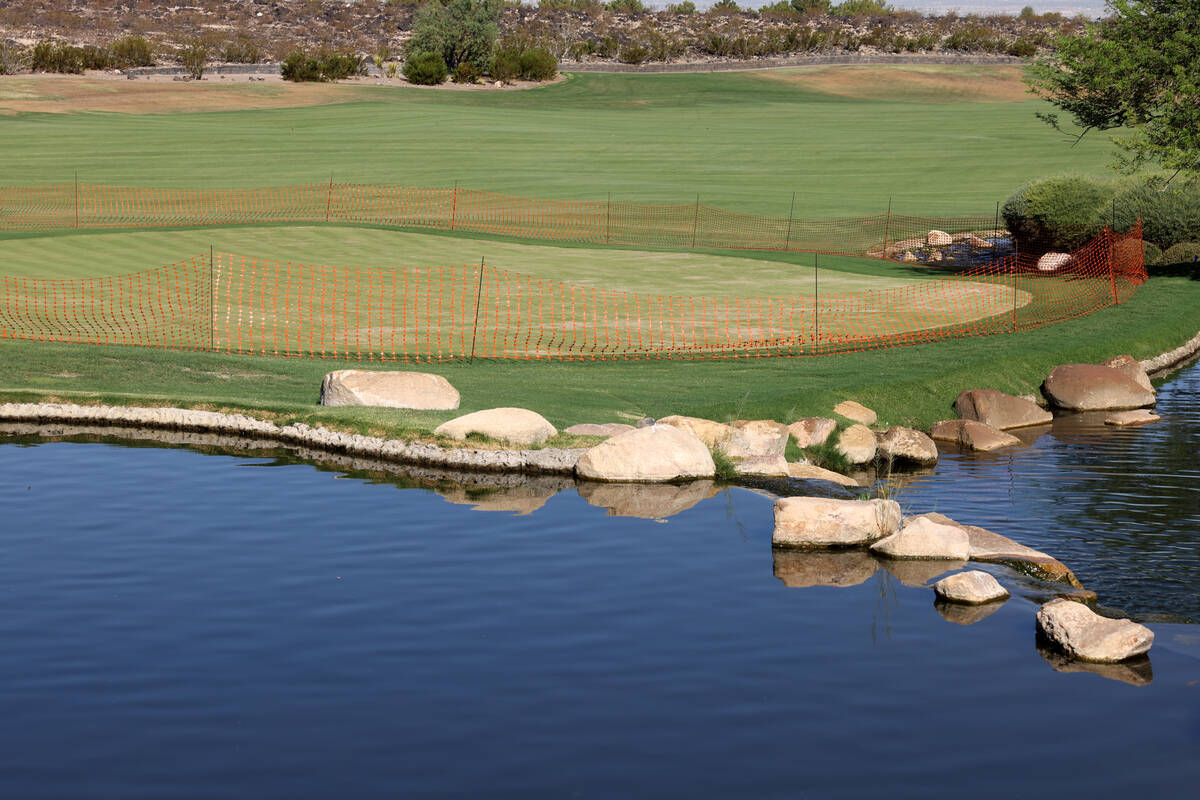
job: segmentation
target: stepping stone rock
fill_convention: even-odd
[[[1154,392],[1153,386],[1148,376],[1138,360],[1127,354],[1123,354],[1103,361],[1100,365],[1115,369],[1133,380],[1148,391]]]
[[[1030,401],[994,390],[985,389],[964,391],[957,398],[954,405],[956,413],[963,419],[978,421],[994,428],[1002,430],[1049,423],[1053,421],[1053,414]]]
[[[789,430],[787,426],[777,422],[768,420],[738,420],[731,423],[732,435],[725,441],[719,444],[720,449],[731,458],[755,459],[768,457],[783,456],[789,436]]]
[[[972,570],[948,576],[935,583],[933,587],[937,595],[946,601],[967,604],[981,604],[1003,599],[1011,596],[990,573],[979,570]]]
[[[325,375],[321,385],[320,404],[326,406],[368,406],[431,410],[453,410],[459,407],[460,393],[442,376],[427,373],[361,370],[350,369],[334,371]]]
[[[788,470],[789,477],[800,480],[815,480],[826,481],[849,487],[859,487],[858,482],[854,479],[836,472],[813,465],[797,463],[788,463]]]
[[[869,544],[898,531],[901,518],[900,507],[895,501],[878,499],[870,500],[844,500],[814,497],[788,497],[777,499],[774,508],[775,525],[772,540],[773,546],[818,548],[854,546]]]
[[[970,546],[969,557],[972,561],[1003,564],[1013,566],[1040,580],[1064,583],[1078,589],[1083,589],[1082,585],[1067,566],[1051,556],[981,527],[964,525],[942,514],[934,512],[907,519],[906,523],[924,518],[936,523],[960,528],[968,535]]]
[[[1122,411],[1109,414],[1104,421],[1106,425],[1113,426],[1127,426],[1144,424],[1156,422],[1162,420],[1161,416],[1147,410],[1143,410]]]
[[[950,441],[955,442],[969,449],[979,451],[989,451],[1020,444],[1020,440],[1011,435],[980,422],[969,420],[960,419],[937,422],[931,430],[931,437],[936,440]]]
[[[896,426],[877,436],[877,452],[885,458],[893,461],[913,463],[923,465],[935,464],[939,458],[936,445],[932,439],[922,432],[909,428]]]
[[[872,410],[852,400],[839,402],[834,408],[834,412],[846,418],[867,426],[873,425],[877,420],[877,414]]]
[[[931,230],[927,233],[926,240],[926,244],[933,246],[944,246],[951,245],[955,239],[949,234],[939,230]]]
[[[605,423],[601,424],[589,423],[580,423],[566,428],[563,433],[585,436],[600,436],[609,437],[636,429],[631,425],[620,423]]]
[[[877,447],[876,438],[873,432],[863,424],[855,424],[840,433],[835,449],[852,464],[858,465],[870,463],[874,460]]]
[[[674,427],[689,432],[710,448],[715,448],[731,438],[734,430],[728,425],[705,419],[675,415],[671,415],[657,420],[657,425]]]
[[[832,551],[815,551],[775,548],[773,552],[773,570],[775,576],[788,588],[803,588],[820,586],[835,587],[848,587],[860,585],[870,579],[880,567],[878,561],[862,549],[851,549]]]
[[[814,417],[799,419],[787,427],[798,447],[804,448],[822,445],[836,429],[836,421],[830,418]]]
[[[734,464],[735,475],[747,477],[767,477],[772,478],[789,477],[789,466],[785,458],[781,455],[774,455],[742,460]]]
[[[542,443],[557,434],[557,430],[541,415],[527,409],[505,407],[479,411],[459,417],[442,424],[434,430],[434,434],[464,441],[470,434],[475,433],[500,441],[524,446]]]
[[[693,478],[712,478],[715,474],[715,466],[710,451],[704,442],[687,430],[669,425],[660,424],[619,434],[586,451],[576,464],[576,472],[581,477],[594,480],[622,482],[662,482]]]
[[[1154,405],[1156,401],[1154,391],[1146,388],[1119,370],[1111,367],[1091,364],[1069,364],[1056,367],[1045,380],[1042,391],[1054,406],[1076,411],[1111,410],[1135,409]]]
[[[664,519],[689,509],[716,494],[718,490],[712,480],[700,480],[682,484],[610,483],[580,482],[577,487],[578,494],[590,505],[607,509],[608,515],[648,519]]]
[[[970,549],[969,538],[966,532],[957,527],[936,523],[926,518],[917,518],[906,525],[898,532],[873,544],[871,550],[880,555],[891,558],[934,559],[951,559],[965,562],[968,558]]]
[[[1072,259],[1071,254],[1050,252],[1041,256],[1037,263],[1038,270],[1046,272],[1055,271],[1069,264]]]
[[[972,234],[967,237],[967,242],[972,248],[981,249],[990,249],[994,247],[994,243],[985,239],[979,237],[973,234]]]
[[[1108,663],[1123,661],[1146,653],[1153,643],[1154,635],[1150,629],[1129,620],[1110,619],[1100,616],[1081,603],[1063,599],[1056,599],[1044,604],[1037,614],[1038,631],[1048,640],[1073,657],[1086,661]]]

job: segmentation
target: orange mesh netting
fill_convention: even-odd
[[[1119,236],[1107,231],[1054,270],[1042,271],[1032,257],[1012,256],[983,267],[899,287],[849,294],[778,297],[688,297],[609,291],[543,279],[483,265],[387,269],[330,267],[278,262],[221,253],[135,274],[78,281],[0,277],[0,337],[97,344],[123,344],[266,355],[397,361],[435,361],[474,357],[516,359],[653,359],[794,356],[847,352],[1040,327],[1122,302],[1145,280],[1139,228]],[[552,226],[571,216],[569,208],[548,209],[520,224]],[[674,210],[663,211],[663,242],[692,235],[671,225],[682,217]],[[509,224],[480,205],[474,205],[473,225]]]

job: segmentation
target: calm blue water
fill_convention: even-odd
[[[1156,622],[1151,663],[1081,674],[1036,647],[1033,603],[1019,595],[973,624],[943,618],[928,588],[908,586],[874,562],[772,556],[771,498],[746,490],[725,490],[663,521],[615,516],[572,490],[505,491],[475,499],[534,513],[487,513],[368,475],[356,478],[278,459],[205,455],[191,450],[0,439],[0,796],[25,798],[356,797],[766,797],[951,796],[967,790],[984,797],[1039,795],[1191,795],[1200,779],[1200,626]],[[937,510],[996,529],[1021,524],[1027,542],[1063,557],[1108,606],[1168,616],[1193,607],[1197,590],[1195,514],[1168,531],[1154,525],[1159,500],[1138,517],[1136,499],[1151,484],[1145,464],[1129,463],[1130,485],[1105,492],[1088,457],[1099,439],[1049,432],[1008,460],[948,455],[937,473],[908,488],[901,501],[915,511]],[[1182,434],[1195,468],[1195,429],[1182,421],[1116,435],[1137,453]],[[1163,410],[1195,390],[1195,368],[1163,394]],[[849,574],[863,582],[844,588],[799,586]],[[1058,479],[1021,479],[1039,464],[1052,464]],[[592,502],[613,504],[613,497],[586,490]],[[642,508],[625,497],[619,510]]]

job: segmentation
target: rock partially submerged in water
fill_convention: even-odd
[[[1056,367],[1045,380],[1041,389],[1049,401],[1055,406],[1074,411],[1118,410],[1142,408],[1155,405],[1156,400],[1154,392],[1120,370],[1113,367],[1091,364],[1069,364]]]
[[[1106,416],[1104,421],[1106,425],[1120,427],[1153,423],[1162,420],[1161,416],[1145,409],[1135,410],[1115,412]]]
[[[1010,593],[989,573],[979,570],[972,570],[948,576],[935,583],[933,587],[937,595],[946,601],[974,605],[989,603],[1009,597]]]
[[[922,432],[907,427],[895,426],[877,436],[877,452],[885,458],[897,462],[924,465],[936,464],[938,457],[937,446],[930,437]]]
[[[811,480],[832,482],[847,487],[858,487],[859,483],[853,478],[815,465],[798,463],[788,463],[788,470],[789,477],[800,480]]]
[[[964,419],[940,421],[931,428],[931,437],[936,440],[950,441],[955,442],[969,449],[979,451],[989,451],[1020,444],[1020,440],[1011,435],[980,422]]]
[[[321,385],[320,404],[326,406],[366,406],[400,408],[423,410],[451,410],[459,408],[460,394],[444,377],[430,373],[347,369],[331,372],[325,375]]]
[[[1049,423],[1053,420],[1053,415],[1029,400],[989,389],[964,391],[959,395],[954,404],[955,411],[961,419],[972,420],[985,424],[995,429],[1002,430]]]
[[[783,455],[774,455],[740,460],[734,464],[734,473],[739,476],[769,478],[784,478],[789,477],[789,465]]]
[[[940,513],[932,512],[908,519],[906,523],[922,517],[940,524],[958,527],[967,534],[970,546],[969,553],[970,561],[1005,564],[1040,580],[1063,583],[1081,590],[1082,585],[1068,567],[1053,557],[981,527],[962,524]]]
[[[1063,599],[1056,599],[1044,604],[1037,614],[1037,624],[1039,632],[1069,655],[1085,661],[1109,663],[1122,661],[1142,655],[1149,651],[1155,636],[1149,628],[1128,620],[1111,619],[1100,616],[1081,603]]]
[[[873,544],[871,551],[890,558],[933,559],[949,559],[965,561],[969,558],[969,538],[966,532],[957,527],[938,523],[922,516],[910,521],[898,532]]]
[[[706,444],[686,429],[660,424],[619,434],[585,452],[575,466],[578,476],[594,480],[620,482],[652,482],[715,477],[715,464]]]
[[[816,497],[787,497],[776,500],[774,508],[775,525],[772,542],[774,546],[819,548],[824,547],[844,547],[870,544],[897,531],[901,521],[900,507],[895,501],[878,499],[870,500],[844,500]]]
[[[474,412],[443,423],[434,430],[434,434],[462,441],[473,433],[504,442],[521,445],[539,444],[557,434],[557,430],[541,415],[528,409],[504,407]]]

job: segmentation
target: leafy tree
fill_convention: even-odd
[[[418,11],[413,26],[413,34],[406,46],[409,57],[426,53],[437,53],[448,69],[455,69],[459,63],[468,62],[483,70],[490,62],[498,31],[498,24],[502,8],[502,0],[431,0]]]
[[[1094,130],[1131,129],[1131,133],[1113,138],[1120,149],[1116,165],[1132,171],[1148,162],[1156,162],[1178,174],[1200,176],[1200,4],[1193,0],[1109,0],[1110,17],[1088,25],[1081,34],[1061,34],[1052,41],[1051,51],[1032,65],[1028,81],[1034,91],[1071,115],[1082,130],[1077,139]],[[1061,131],[1058,114],[1038,114],[1045,121]]]

